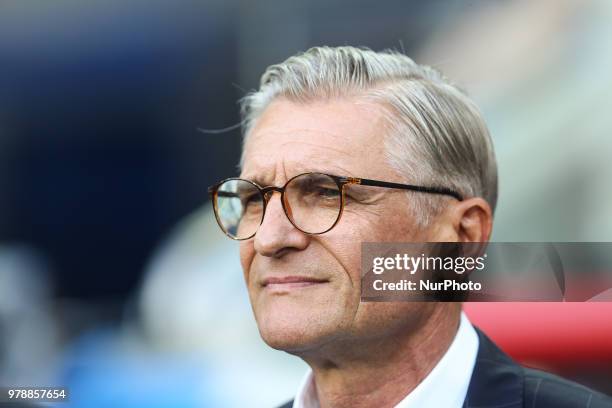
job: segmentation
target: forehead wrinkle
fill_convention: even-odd
[[[318,171],[325,172],[324,168],[337,168],[344,172],[348,172],[340,166],[330,164],[331,157],[322,156],[319,152],[332,152],[350,158],[352,163],[355,155],[339,147],[325,146],[311,142],[290,140],[281,143],[277,143],[274,148],[266,149],[265,146],[257,148],[251,146],[247,147],[248,151],[243,164],[242,171],[243,174],[251,174],[253,170],[260,172],[272,172],[276,173],[278,165],[282,164],[284,174],[289,178],[294,175],[287,172],[287,167],[292,169],[299,168],[303,169],[303,172],[310,171]],[[282,153],[284,149],[290,149],[295,152],[296,146],[312,148],[313,152],[304,152],[299,161],[294,159],[287,161]],[[311,166],[303,166],[302,163],[320,163],[321,167]],[[249,171],[244,172],[245,168]]]
[[[292,123],[284,123],[286,122],[277,123],[273,120],[255,127],[252,133],[253,135],[260,134],[279,134],[304,133],[321,133],[333,136],[339,136],[338,132],[344,132],[344,128],[350,128],[355,122],[344,118],[340,121],[337,120],[337,115],[335,115],[336,119],[336,123],[332,126],[318,126],[322,121],[327,122],[331,117],[327,114],[318,112],[316,115],[320,122],[310,123],[296,123],[295,120],[301,121],[299,117],[295,119]]]
[[[269,139],[268,136],[278,136],[283,139],[293,134],[315,139],[319,136],[323,135],[330,136],[334,139],[338,140],[337,144],[345,145],[345,136],[350,136],[354,132],[349,130],[355,125],[354,121],[350,122],[334,126],[330,129],[329,127],[313,127],[309,126],[295,127],[286,127],[284,124],[276,126],[272,124],[254,130],[248,138],[249,141],[254,139],[265,140],[265,144],[279,144],[275,138]],[[358,132],[365,136],[364,131],[362,130]],[[288,141],[295,141],[290,139]]]
[[[316,148],[322,150],[330,150],[347,156],[351,156],[351,154],[339,148],[330,146],[322,146],[318,144],[314,143],[304,142],[292,141],[288,141],[278,145],[283,147],[288,146],[293,144],[297,144],[304,145]]]
[[[310,172],[318,172],[340,176],[356,176],[354,171],[349,170],[335,163],[331,163],[328,161],[322,161],[316,156],[311,156],[299,161],[289,161],[283,160],[271,164],[267,166],[255,164],[252,170],[242,174],[241,177],[248,179],[262,185],[270,185],[275,179],[277,183],[283,184],[281,180],[285,181],[299,174]],[[277,180],[281,174],[283,179]]]
[[[346,155],[350,155],[350,153],[339,148],[333,145],[326,145],[318,143],[301,140],[288,140],[279,143],[278,140],[273,139],[271,140],[267,140],[263,142],[264,148],[268,145],[274,146],[268,149],[272,150],[276,147],[282,147],[293,144],[299,144],[321,149],[324,150],[331,150]],[[255,138],[259,139],[255,143],[263,144],[262,143],[261,139],[266,139],[266,136],[279,135],[284,136],[290,132],[284,131],[278,131],[268,130],[264,133],[260,133],[256,135],[252,135],[247,142],[252,142]],[[313,134],[315,132],[319,135],[324,134],[332,136],[337,139],[342,139],[341,136],[335,133],[322,130],[312,130]],[[335,144],[341,146],[346,144],[340,141]],[[247,148],[252,144],[253,143],[248,143]],[[316,135],[312,137],[316,139]]]

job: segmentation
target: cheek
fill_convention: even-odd
[[[417,228],[408,212],[398,208],[373,213],[359,213],[348,211],[340,222],[330,233],[326,234],[325,241],[329,250],[344,267],[355,287],[359,288],[361,279],[361,242],[405,242],[417,240],[420,236]]]
[[[377,220],[376,226],[372,228],[373,232],[371,242],[413,242],[419,240],[422,232],[415,220],[413,214],[406,207],[397,205],[385,210]]]
[[[354,210],[346,211],[346,214],[341,221],[342,225],[335,228],[342,229],[342,235],[355,242],[360,248],[360,242],[379,242],[406,241],[416,233],[414,219],[405,208],[401,208],[389,206],[381,206],[374,208],[366,208],[359,212]]]
[[[353,222],[348,222],[340,224],[327,234],[321,241],[322,244],[341,266],[346,279],[350,280],[352,288],[356,291],[357,298],[360,298],[361,268],[361,243],[371,241],[373,236],[370,234],[371,228],[362,218],[359,223]]]
[[[254,246],[252,240],[248,240],[240,243],[239,251],[240,257],[240,261],[242,268],[245,280],[248,283],[249,274],[251,265],[255,254]]]

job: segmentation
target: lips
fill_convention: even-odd
[[[262,285],[264,288],[275,289],[287,289],[294,288],[307,287],[328,282],[328,280],[302,276],[284,276],[282,277],[271,277],[267,278],[262,281]]]

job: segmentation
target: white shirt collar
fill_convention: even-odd
[[[403,408],[428,407],[437,408],[441,407],[456,408],[461,408],[466,396],[476,359],[479,342],[477,334],[466,315],[462,311],[459,327],[454,339],[446,352],[430,372],[417,387],[395,406],[395,408]],[[312,372],[310,369],[303,378],[294,401],[293,408],[320,408],[312,376]]]

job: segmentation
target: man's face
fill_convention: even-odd
[[[261,335],[270,346],[299,354],[309,352],[324,346],[362,339],[376,339],[413,326],[418,319],[425,319],[432,306],[425,303],[360,303],[361,242],[402,241],[422,241],[435,240],[428,231],[419,230],[410,211],[407,193],[398,190],[361,186],[347,186],[347,200],[341,219],[333,229],[321,235],[307,235],[294,228],[282,209],[279,194],[274,194],[270,201],[262,224],[254,237],[240,243],[240,257],[251,302]],[[384,152],[384,122],[379,106],[350,98],[299,104],[280,98],[270,104],[254,127],[245,147],[244,164],[241,177],[255,181],[262,186],[281,186],[293,176],[310,171],[339,175],[399,182],[408,182],[388,166]],[[301,278],[315,279],[316,283],[283,282]]]

